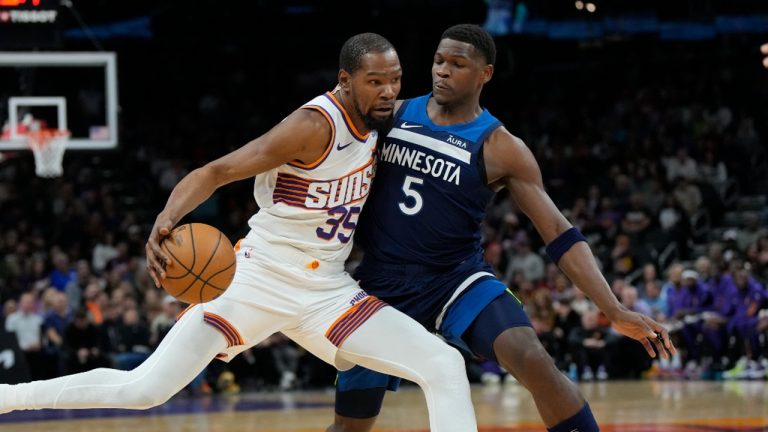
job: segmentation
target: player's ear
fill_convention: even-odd
[[[494,67],[492,64],[488,64],[483,67],[482,71],[482,75],[483,83],[484,84],[488,83],[491,79],[494,71]]]
[[[340,69],[338,75],[338,85],[344,92],[348,92],[351,85],[351,75],[345,69]]]

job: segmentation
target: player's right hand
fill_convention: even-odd
[[[656,353],[654,350],[654,345],[661,357],[667,359],[676,353],[676,349],[669,337],[668,330],[651,318],[636,312],[621,308],[608,317],[612,323],[613,328],[622,334],[636,340],[642,344],[651,358],[656,358]]]
[[[161,279],[165,279],[165,267],[171,264],[171,259],[160,249],[160,243],[164,237],[168,236],[174,225],[170,219],[160,214],[157,218],[151,232],[145,247],[147,263],[147,269],[155,284],[158,289],[161,285]]]

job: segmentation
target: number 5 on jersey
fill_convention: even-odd
[[[411,176],[406,176],[402,189],[407,198],[412,198],[413,201],[406,199],[406,202],[400,202],[399,205],[400,210],[405,214],[410,216],[418,213],[421,209],[423,205],[423,200],[421,195],[417,190],[412,187],[415,185],[423,185],[423,179]],[[411,202],[411,206],[407,205]]]

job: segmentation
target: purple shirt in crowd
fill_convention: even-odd
[[[669,317],[674,317],[678,311],[691,309],[689,310],[701,311],[706,304],[706,301],[709,294],[703,286],[697,282],[689,286],[679,286],[671,285],[667,293],[667,309]]]
[[[745,286],[740,288],[734,283],[734,287],[735,291],[731,298],[733,303],[734,317],[747,317],[750,306],[756,303],[758,306],[768,297],[764,288],[758,281],[751,277],[749,277]]]

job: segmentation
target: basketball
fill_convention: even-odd
[[[235,254],[232,244],[224,234],[214,227],[201,223],[189,223],[175,228],[160,244],[161,250],[172,260],[165,268],[166,276],[162,281],[162,287],[170,295],[185,303],[195,304],[208,302],[220,296],[228,287],[233,279],[236,267]]]

